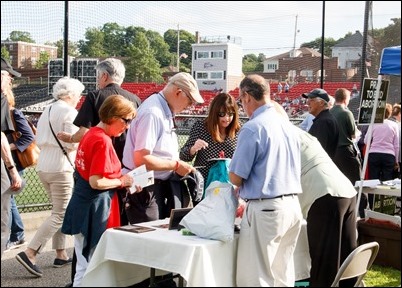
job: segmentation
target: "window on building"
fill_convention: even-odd
[[[219,80],[223,80],[223,71],[213,71],[215,72],[210,72],[210,79]]]
[[[211,51],[211,58],[219,59],[223,59],[224,54],[223,51]]]
[[[201,51],[197,52],[197,58],[200,59],[208,59],[209,57],[209,52],[205,51]]]
[[[277,64],[267,64],[267,69],[270,70],[277,70]]]
[[[197,72],[196,77],[197,80],[204,80],[208,79],[208,72]]]
[[[212,71],[210,72],[197,72],[196,75],[196,80],[224,80],[224,72],[222,71]]]
[[[13,44],[9,45],[9,50],[12,51],[13,51],[13,45],[11,45]]]

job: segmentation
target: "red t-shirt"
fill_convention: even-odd
[[[105,134],[104,130],[98,127],[92,127],[83,137],[79,144],[75,161],[76,169],[85,180],[89,181],[89,176],[98,175],[106,178],[113,179],[121,177],[121,164],[113,146],[111,138]]]
[[[104,130],[98,127],[92,127],[84,136],[80,142],[75,161],[76,169],[83,178],[88,181],[90,176],[97,175],[110,179],[121,178],[121,164],[115,151],[111,138],[105,134]],[[117,193],[114,193],[111,203],[110,214],[108,219],[107,228],[120,226],[120,213],[118,197]]]

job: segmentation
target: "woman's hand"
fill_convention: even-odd
[[[57,134],[57,138],[62,141],[68,143],[70,143],[71,135],[70,133],[62,132],[58,132]]]
[[[199,150],[208,148],[208,143],[205,141],[201,139],[197,139],[193,146],[192,146],[190,150],[190,154],[193,155],[199,151]]]

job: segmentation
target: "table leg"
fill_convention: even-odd
[[[150,268],[150,287],[154,287],[155,282],[155,278],[156,272],[155,268]]]

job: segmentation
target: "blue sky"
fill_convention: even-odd
[[[299,47],[301,43],[311,41],[322,35],[322,1],[239,1],[234,2],[214,1],[148,1],[99,1],[93,2],[69,1],[69,33],[71,40],[76,41],[84,38],[84,33],[87,28],[101,27],[104,23],[113,22],[125,27],[131,26],[140,26],[163,34],[166,30],[179,28],[194,33],[199,32],[201,36],[220,36],[231,35],[242,39],[243,53],[263,53],[268,57],[288,51],[294,46]],[[47,41],[55,41],[62,38],[64,23],[64,1],[1,1],[1,39],[5,40],[13,30],[25,31],[29,32],[36,43],[43,43]],[[325,37],[331,37],[337,40],[348,32],[363,31],[365,1],[325,1]],[[390,18],[401,18],[401,1],[373,1],[373,18],[370,23],[375,28],[383,28],[392,23]]]

